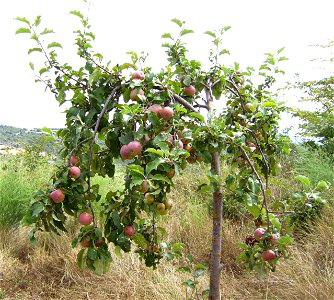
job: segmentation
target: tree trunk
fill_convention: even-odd
[[[210,300],[221,300],[220,291],[220,285],[221,263],[222,241],[222,221],[223,217],[222,198],[222,189],[220,185],[218,189],[213,192],[213,218],[212,241],[212,246],[210,262]],[[220,160],[218,152],[213,152],[212,157],[211,168],[214,173],[220,176],[221,174]]]

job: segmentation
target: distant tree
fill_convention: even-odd
[[[310,102],[314,103],[314,108],[312,111],[302,108],[296,109],[294,113],[297,116],[303,121],[299,128],[302,129],[301,135],[305,137],[316,137],[327,152],[332,155],[334,154],[334,76],[330,75],[319,80],[303,81],[297,83],[296,87],[305,93],[305,96],[301,98],[303,102]],[[334,41],[332,41],[327,45],[317,47],[332,48],[334,45]],[[334,57],[326,61],[334,62]]]

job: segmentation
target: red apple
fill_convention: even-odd
[[[81,171],[80,173],[80,168],[76,166],[72,166],[69,170],[69,176],[75,179],[79,177],[80,177]]]
[[[72,155],[70,156],[68,161],[71,166],[79,165],[80,160],[78,156],[74,155]]]
[[[163,119],[165,120],[169,120],[173,118],[174,112],[172,108],[167,106],[165,107],[164,107],[158,112],[158,116]]]
[[[60,203],[60,202],[64,201],[65,196],[64,192],[60,189],[57,189],[55,190],[49,194],[50,198],[56,203]]]
[[[243,73],[239,70],[236,70],[235,73],[237,75],[241,75]]]
[[[131,159],[131,153],[129,149],[128,150],[128,145],[123,145],[120,150],[120,154],[123,160],[124,159]]]
[[[100,239],[95,240],[95,245],[96,247],[100,247],[104,245],[105,244],[105,240],[103,237]]]
[[[139,101],[141,99],[137,96],[140,95],[144,95],[144,91],[141,89],[137,90],[139,89],[135,89],[131,91],[130,94],[130,99],[135,101]]]
[[[79,215],[78,219],[80,224],[83,225],[88,225],[92,222],[93,218],[94,217],[90,214],[86,212],[83,212]]]
[[[272,244],[276,244],[279,238],[279,235],[277,234],[272,234],[270,238],[270,241]]]
[[[143,80],[145,79],[145,75],[143,71],[136,70],[138,71],[134,71],[132,74],[132,78],[134,79],[138,79]]]
[[[192,85],[190,85],[185,87],[184,88],[184,93],[189,96],[193,97],[194,96],[196,92],[196,88]]]
[[[130,157],[133,158],[136,156],[141,154],[142,150],[142,146],[140,142],[136,141],[131,141],[133,142],[130,142],[127,146],[130,153]]]
[[[80,243],[82,247],[86,248],[90,247],[91,243],[91,241],[86,239],[82,239]]]
[[[276,258],[276,255],[274,251],[272,250],[267,250],[263,252],[263,260],[266,261],[271,260]]]
[[[177,143],[177,145],[175,141],[175,143],[179,148],[183,148],[183,146],[184,146],[182,141],[180,139]]]
[[[124,232],[127,236],[131,237],[135,235],[136,231],[135,229],[132,225],[128,225],[124,227]]]
[[[266,229],[261,227],[259,228],[257,228],[254,232],[254,236],[257,241],[260,241],[261,240],[263,236],[266,231]]]
[[[160,110],[161,112],[162,107],[158,104],[154,104],[150,106],[150,108],[149,106],[147,110],[155,113],[159,115]]]
[[[256,148],[256,145],[252,142],[247,142],[248,147],[255,148]]]

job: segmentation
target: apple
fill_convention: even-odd
[[[166,208],[165,204],[160,202],[156,205],[156,207],[157,211],[161,214],[163,214],[165,212]]]
[[[277,234],[272,234],[270,237],[270,241],[272,244],[276,244],[279,238],[279,235]]]
[[[161,248],[157,245],[154,245],[153,247],[153,251],[156,252]]]
[[[80,168],[76,166],[72,166],[71,168],[70,166],[69,172],[69,176],[75,179],[79,177],[80,177],[81,171],[80,173]]]
[[[135,235],[136,231],[135,229],[132,225],[128,225],[124,227],[124,232],[127,236],[131,237]]]
[[[236,70],[235,73],[237,75],[241,75],[243,73],[239,70]]]
[[[184,148],[187,152],[191,152],[192,148],[192,145],[190,144],[186,144],[185,146],[184,144]]]
[[[49,194],[50,198],[56,203],[60,203],[60,202],[64,201],[65,196],[64,192],[60,189],[57,189],[55,190]]]
[[[260,141],[263,140],[263,134],[262,136],[261,132],[257,131],[256,133],[255,131],[255,134],[259,141],[260,139]]]
[[[138,191],[142,193],[146,193],[148,190],[148,183],[146,179],[144,179],[138,190]]]
[[[130,94],[130,99],[135,101],[139,101],[141,99],[137,96],[140,95],[144,95],[144,91],[141,89],[137,90],[139,89],[135,89],[131,91]]]
[[[252,112],[254,109],[254,107],[252,103],[249,102],[245,104],[245,110],[249,112]]]
[[[80,243],[82,247],[86,248],[90,247],[91,243],[91,241],[84,238],[85,239],[82,239]]]
[[[186,144],[187,144],[191,142],[192,140],[191,132],[190,130],[185,128],[185,129],[181,130],[183,131],[178,131],[177,133],[179,137],[185,145]]]
[[[170,199],[166,199],[164,202],[166,210],[167,209],[171,209],[173,206],[173,201]]]
[[[167,177],[172,178],[175,176],[175,170],[176,169],[173,168],[169,169],[166,173]]]
[[[271,260],[276,258],[276,255],[274,251],[272,250],[267,250],[263,252],[263,260],[266,261]]]
[[[173,118],[174,112],[172,108],[168,106],[162,108],[161,109],[158,113],[158,116],[163,119],[165,120],[169,120]]]
[[[182,141],[180,140],[176,142],[175,140],[175,145],[180,148],[182,149],[183,147],[184,146]]]
[[[103,236],[101,239],[99,239],[95,240],[95,246],[100,247],[104,245],[105,244],[105,240]]]
[[[138,79],[143,80],[145,79],[145,75],[143,71],[136,70],[138,71],[134,71],[132,74],[132,78],[134,79]]]
[[[248,147],[252,148],[256,148],[256,145],[252,142],[247,142]]]
[[[254,232],[254,236],[257,241],[260,241],[261,240],[263,236],[266,231],[266,229],[261,227],[259,228],[257,228]]]
[[[236,158],[236,160],[238,163],[242,163],[244,159],[242,158],[244,157],[240,156]]]
[[[149,106],[147,110],[151,112],[153,112],[159,115],[159,111],[160,112],[162,108],[161,105],[157,104],[152,104],[154,105]]]
[[[131,141],[133,142],[130,142],[127,146],[130,152],[131,156],[131,158],[135,158],[134,157],[141,154],[142,150],[142,146],[140,142],[136,141]]]
[[[128,145],[123,145],[120,150],[120,154],[123,159],[130,159],[131,157],[130,152],[128,148]]]
[[[184,88],[184,93],[189,96],[193,97],[194,96],[196,92],[196,88],[192,85],[190,85],[185,87]]]
[[[155,198],[153,194],[147,193],[146,193],[144,197],[145,199],[146,204],[152,204],[154,202]]]
[[[78,219],[80,224],[83,225],[88,225],[92,222],[93,218],[94,217],[90,214],[86,212],[83,212],[79,215]]]
[[[71,166],[79,165],[80,160],[78,156],[74,155],[72,155],[70,156],[68,161]]]

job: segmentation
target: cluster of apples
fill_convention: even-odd
[[[275,233],[268,233],[266,228],[260,227],[254,231],[254,238],[259,242],[265,240],[268,242],[266,244],[268,249],[265,249],[262,254],[262,257],[264,261],[269,261],[274,259],[278,256],[277,255],[273,249],[274,246],[277,242],[279,238],[279,235]]]
[[[74,179],[76,179],[80,177],[81,173],[81,171],[79,167],[77,166],[80,162],[80,161],[79,157],[75,155],[71,155],[68,161],[68,162],[71,167],[70,167],[68,172],[70,177]],[[49,196],[55,203],[59,203],[64,201],[65,197],[65,194],[63,190],[59,188],[58,188],[49,194]]]

